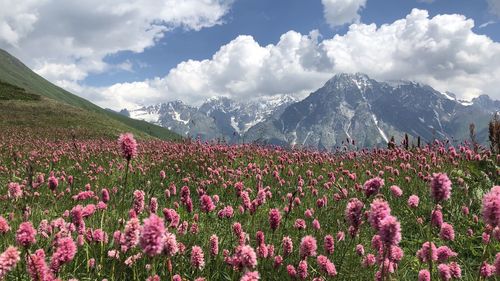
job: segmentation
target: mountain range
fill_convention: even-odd
[[[267,98],[263,98],[258,101],[238,102],[226,97],[214,97],[207,100],[199,107],[190,106],[178,100],[154,105],[141,107],[133,110],[124,109],[120,113],[133,118],[147,121],[174,131],[183,136],[189,137],[200,138],[204,140],[217,139],[224,139],[229,142],[243,142],[246,132],[251,128],[260,123],[272,118],[278,118],[288,106],[298,101],[290,95],[281,95]]]
[[[345,73],[336,74],[321,87],[304,99],[299,100],[289,95],[263,97],[259,100],[241,102],[225,97],[214,97],[207,100],[200,106],[195,107],[178,100],[134,109],[124,109],[119,114],[99,107],[49,82],[32,71],[16,58],[0,49],[0,128],[27,128],[31,130],[45,129],[65,131],[76,130],[94,136],[115,136],[121,132],[130,131],[141,137],[152,137],[172,139],[180,136],[198,138],[205,140],[222,139],[230,143],[245,143],[254,142],[287,146],[333,150],[354,141],[357,147],[385,146],[392,136],[399,143],[405,134],[409,134],[413,142],[419,136],[423,142],[438,138],[458,142],[469,138],[469,124],[475,123],[476,139],[485,145],[488,140],[488,123],[493,113],[500,111],[500,102],[483,94],[469,101],[458,100],[452,93],[438,91],[425,84],[409,81],[378,81],[360,73],[351,74]]]
[[[333,150],[353,141],[359,147],[366,147],[387,145],[392,136],[399,143],[406,133],[414,140],[419,136],[423,142],[435,139],[447,139],[456,143],[469,138],[469,124],[474,123],[477,140],[482,143],[487,143],[487,126],[492,114],[500,110],[500,101],[493,100],[485,94],[468,101],[459,100],[451,93],[438,91],[427,85],[411,81],[378,81],[360,73],[341,73],[335,75],[320,88],[301,101],[287,95],[269,97],[256,101],[238,102],[225,97],[210,98],[198,107],[190,106],[178,100],[134,109],[125,109],[120,112],[132,118],[144,120],[169,129],[183,136],[198,137],[205,140],[222,138],[231,143],[242,142],[252,142],[329,150]]]

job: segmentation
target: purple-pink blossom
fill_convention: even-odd
[[[439,202],[447,200],[450,198],[451,194],[452,187],[451,186],[452,184],[446,173],[434,173],[430,183],[431,189],[431,195],[437,203],[438,202]]]
[[[121,134],[118,140],[118,143],[120,147],[122,155],[128,161],[137,156],[137,143],[135,139],[134,138],[133,134],[129,133],[123,133],[125,134]]]
[[[155,214],[151,214],[148,218],[144,220],[144,225],[143,225],[139,240],[139,244],[145,253],[150,256],[154,256],[160,254],[163,249],[163,242],[165,230],[164,221]]]

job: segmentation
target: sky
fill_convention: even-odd
[[[317,89],[336,73],[347,72],[362,72],[377,80],[411,80],[428,84],[440,91],[448,91],[463,99],[470,99],[483,93],[500,100],[500,0],[85,0],[0,0],[0,7],[9,7],[0,11],[0,47],[10,52],[43,77],[56,84],[103,107],[117,110],[179,99],[189,104],[198,105],[208,98],[221,95],[238,100],[256,99],[268,96],[287,94],[303,97]]]

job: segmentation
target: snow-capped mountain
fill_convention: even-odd
[[[174,101],[121,112],[133,118],[145,120],[172,130],[184,136],[199,137],[205,140],[223,138],[229,142],[256,142],[333,150],[354,139],[358,147],[366,147],[386,144],[393,137],[399,143],[406,133],[414,139],[419,136],[423,142],[435,139],[447,139],[454,141],[469,139],[469,123],[475,123],[477,138],[482,144],[487,142],[487,128],[488,122],[494,112],[500,111],[500,101],[494,101],[484,94],[470,101],[458,100],[452,92],[440,92],[427,85],[410,81],[396,81],[380,82],[360,73],[353,74],[341,73],[328,80],[323,87],[312,93],[305,100],[298,101],[287,95],[263,98],[257,101],[238,102],[225,97],[214,97],[207,100],[199,107],[189,106],[180,101]]]
[[[173,101],[139,108],[131,110],[125,109],[121,111],[124,114],[136,119],[144,120],[167,128],[184,136],[199,137],[203,139],[208,139],[223,138],[229,141],[237,142],[244,133],[253,126],[275,115],[281,114],[288,105],[296,101],[296,99],[288,95],[280,95],[271,97],[263,97],[258,101],[238,102],[225,97],[213,97],[207,100],[199,107],[195,107],[185,104],[181,101]]]
[[[475,123],[477,135],[480,141],[486,142],[486,127],[493,111],[500,109],[499,101],[492,101],[486,96],[482,96],[467,103],[456,99],[452,93],[442,93],[427,85],[408,81],[379,82],[363,74],[349,74],[344,73],[336,75],[322,87],[301,101],[290,105],[278,118],[272,118],[260,123],[248,130],[244,137],[249,141],[257,141],[274,144],[308,147],[332,150],[339,147],[347,140],[355,140],[359,147],[385,145],[393,136],[398,143],[406,133],[414,137],[420,136],[423,141],[429,141],[435,138],[441,139],[462,140],[468,138],[468,128],[470,123]]]

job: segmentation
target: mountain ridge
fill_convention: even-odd
[[[238,142],[249,129],[256,124],[265,120],[275,114],[280,114],[286,106],[296,101],[296,99],[289,95],[282,95],[277,97],[265,98],[259,102],[255,101],[238,102],[225,97],[212,97],[207,99],[198,107],[188,105],[179,100],[170,101],[153,105],[140,107],[135,109],[122,109],[121,113],[137,119],[146,120],[155,124],[169,128],[181,135],[187,136],[198,137],[205,139],[223,138],[232,142]]]
[[[204,139],[224,138],[230,142],[258,142],[289,146],[302,146],[330,150],[335,149],[348,139],[357,141],[360,146],[383,146],[394,136],[399,142],[406,132],[415,138],[420,136],[423,141],[429,141],[436,138],[456,141],[468,139],[468,123],[476,123],[477,138],[484,144],[487,140],[487,123],[493,112],[500,110],[500,101],[493,100],[485,94],[468,101],[459,100],[453,93],[438,91],[428,85],[413,81],[378,81],[362,73],[339,73],[330,78],[323,86],[302,100],[298,100],[288,95],[290,99],[273,107],[271,103],[262,102],[267,113],[257,118],[257,111],[254,107],[252,118],[239,118],[240,111],[252,102],[238,102],[225,97],[214,97],[207,100],[199,107],[190,106],[180,101],[175,101],[178,111],[176,115],[171,112],[168,117],[158,111],[148,116],[155,122],[187,136],[200,137]],[[159,107],[155,105],[135,110],[128,110],[133,118],[147,118],[139,113]],[[194,126],[187,126],[193,120],[204,120],[205,123]],[[278,96],[277,100],[283,99],[283,96]],[[167,102],[170,106],[175,102]]]
[[[2,91],[11,91],[16,87],[24,90],[24,94],[18,91],[17,95],[1,101],[0,106],[2,110],[0,126],[4,127],[27,126],[34,128],[48,128],[60,126],[60,129],[82,129],[86,132],[90,132],[100,135],[115,135],[124,131],[132,131],[140,137],[154,137],[166,139],[174,139],[180,137],[166,129],[140,120],[131,119],[117,113],[106,110],[51,83],[31,70],[18,59],[0,48],[0,80],[3,84]],[[20,95],[30,95],[28,94],[40,96],[38,100],[23,101]],[[52,112],[47,109],[51,108]]]

